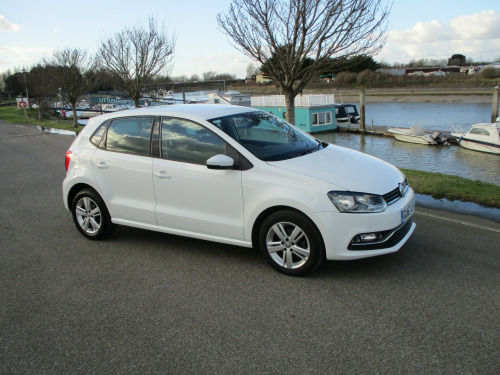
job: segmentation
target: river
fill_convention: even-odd
[[[468,150],[455,145],[445,146],[430,146],[407,143],[398,141],[391,137],[368,135],[346,132],[334,132],[314,135],[319,139],[366,153],[387,161],[401,168],[407,168],[460,176],[466,178],[500,185],[500,156],[491,154]],[[367,130],[371,126],[404,127],[409,128],[414,125],[419,125],[426,129],[432,130],[451,131],[452,126],[459,126],[467,132],[473,123],[490,122],[491,110],[491,104],[483,103],[442,103],[426,102],[404,103],[378,102],[366,104]]]
[[[492,104],[486,103],[438,102],[377,102],[375,103],[366,103],[365,107],[366,121],[368,129],[372,124],[376,126],[401,127],[409,128],[414,125],[418,125],[430,130],[451,131],[451,126],[459,126],[465,130],[469,130],[472,124],[491,121]]]
[[[400,168],[414,169],[460,176],[465,178],[492,183],[500,185],[500,157],[496,155],[468,150],[454,145],[446,146],[431,146],[414,144],[397,141],[393,137],[389,137],[343,132],[318,133],[314,136],[324,141],[360,151],[387,161]]]

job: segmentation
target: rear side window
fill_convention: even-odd
[[[126,153],[143,156],[150,156],[150,144],[151,134],[154,118],[152,117],[134,117],[132,118],[126,118],[116,119],[112,121],[107,130],[106,143],[106,149],[110,151]]]

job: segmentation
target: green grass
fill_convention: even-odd
[[[74,128],[73,123],[73,119],[68,119],[58,118],[54,117],[50,119],[38,120],[38,111],[34,109],[27,110],[28,121],[25,119],[23,110],[19,110],[16,106],[0,106],[0,119],[12,123],[34,125],[56,128],[79,132],[83,128]]]
[[[406,175],[410,185],[414,189],[416,193],[430,195],[437,199],[445,198],[449,200],[458,200],[477,203],[483,206],[490,207],[500,208],[500,186],[494,184],[471,180],[456,176],[408,169],[401,169]]]

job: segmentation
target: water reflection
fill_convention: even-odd
[[[53,128],[42,126],[37,126],[37,129],[41,131],[54,134],[69,135],[76,137],[76,133],[73,131],[64,130],[64,129]]]
[[[377,136],[354,133],[340,132],[316,134],[317,139],[363,152],[387,161],[398,167],[455,175],[470,179],[483,181],[500,185],[500,156],[473,151],[456,146],[430,146],[414,144],[397,141],[391,137]]]
[[[366,104],[366,114],[367,124],[392,127],[404,127],[409,128],[414,125],[419,125],[426,129],[446,131],[451,131],[451,127],[457,125],[466,130],[470,129],[472,124],[490,121],[491,113],[491,103],[473,103],[451,102],[447,103],[427,102],[374,102]]]

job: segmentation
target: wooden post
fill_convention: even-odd
[[[366,129],[365,124],[365,89],[361,89],[360,92],[360,130],[364,130],[363,131]]]
[[[491,122],[493,123],[497,122],[497,119],[499,115],[498,111],[499,103],[499,88],[497,85],[494,89],[492,105],[492,109]]]

